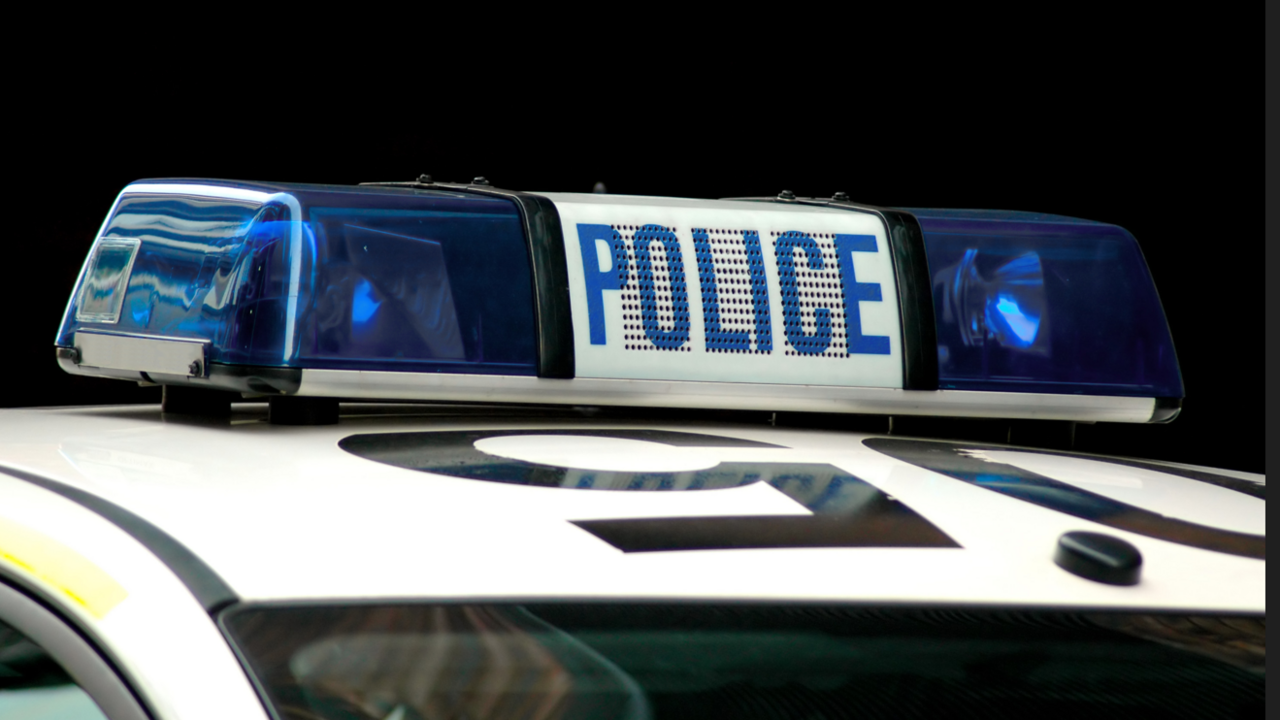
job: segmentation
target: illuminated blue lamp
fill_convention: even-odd
[[[1183,398],[1183,385],[1169,329],[1153,282],[1135,239],[1121,227],[1060,216],[1006,211],[909,209],[922,227],[932,287],[938,346],[939,389],[1171,398]]]
[[[252,366],[260,376],[274,368],[295,368],[536,375],[535,318],[529,252],[518,207],[511,199],[443,190],[237,183],[173,180],[133,185],[117,202],[84,269],[57,337],[58,347],[96,352],[102,366],[135,367],[152,375],[233,375],[236,367]],[[199,353],[188,358],[203,365],[188,373],[189,363],[170,368],[181,346],[156,344],[151,358],[144,344],[110,345],[108,341],[121,336],[200,342]],[[135,357],[112,359],[122,346]]]

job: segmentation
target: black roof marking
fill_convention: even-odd
[[[1097,459],[1066,453],[1042,452],[1014,447],[947,441],[937,441],[877,437],[863,439],[864,445],[895,459],[1041,507],[1124,531],[1191,547],[1256,559],[1265,560],[1265,537],[1203,525],[1162,515],[1009,464],[969,457],[961,451],[1029,452],[1087,459]]]
[[[784,446],[749,440],[684,432],[638,429],[484,429],[453,431],[428,431],[356,434],[342,439],[338,444],[340,448],[361,458],[406,469],[460,478],[502,483],[564,488],[565,477],[573,468],[547,465],[491,455],[476,448],[475,441],[488,438],[518,436],[575,436],[631,439],[682,447],[741,447],[785,449]],[[711,489],[738,485],[743,478],[726,477],[722,463],[715,468],[687,473],[612,471],[590,471],[594,480],[590,486],[564,489],[666,490],[681,475],[697,474],[686,490]]]
[[[856,513],[840,515],[784,516],[724,516],[582,520],[570,522],[626,553],[668,551],[744,549],[883,547],[906,548],[961,548],[958,543],[914,511],[884,497],[879,497]]]
[[[21,470],[0,466],[0,472],[48,490],[72,501],[108,520],[146,547],[172,571],[211,615],[230,604],[237,602],[239,598],[220,576],[202,560],[169,534],[143,518],[122,507],[96,495],[52,479]]]
[[[687,447],[783,447],[765,443],[684,432],[622,429],[596,430],[505,430],[499,429],[350,435],[339,442],[341,448],[360,457],[407,469],[472,480],[582,491],[692,491],[739,487],[764,482],[811,511],[813,516],[701,517],[575,520],[574,525],[625,552],[814,547],[961,547],[952,538],[919,514],[867,482],[831,464],[797,462],[723,462],[706,469],[683,472],[604,471],[538,464],[490,455],[476,448],[476,441],[490,437],[568,435],[637,439]]]
[[[1240,478],[1188,468],[1170,466],[1161,463],[1129,458],[1113,458],[1079,455],[1070,453],[1038,450],[1033,450],[1029,452],[1092,460],[1173,475],[1211,484],[1258,498],[1265,501],[1266,487],[1262,484]],[[1020,449],[1019,452],[1028,452]]]

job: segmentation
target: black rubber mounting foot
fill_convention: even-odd
[[[177,385],[164,385],[163,389],[162,404],[162,412],[166,414],[178,414],[223,417],[230,415],[232,400],[238,396],[234,393],[219,390]]]
[[[277,425],[329,425],[338,423],[338,400],[334,398],[287,396],[274,396],[269,398],[269,423]]]

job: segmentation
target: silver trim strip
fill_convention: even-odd
[[[1144,423],[1151,419],[1156,401],[1152,398],[961,391],[919,391],[879,388],[583,378],[569,380],[511,376],[304,369],[298,395],[366,399],[399,399],[486,402],[730,409],[746,410],[918,415]]]
[[[207,340],[112,334],[77,331],[73,336],[73,342],[80,355],[79,364],[90,367],[172,375],[204,377],[207,373],[207,351],[210,344]]]

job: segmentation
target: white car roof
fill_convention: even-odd
[[[986,605],[1027,607],[1265,612],[1265,479],[1259,475],[996,446],[751,425],[635,420],[436,406],[344,406],[340,424],[310,427],[270,426],[264,406],[237,405],[232,420],[176,419],[151,406],[0,411],[0,495],[0,521],[30,525],[118,576],[95,537],[115,523],[152,549],[208,605],[219,591],[241,601],[312,601],[545,599],[726,600]],[[465,441],[463,450],[519,465],[564,466],[643,478],[685,478],[715,467],[813,467],[857,479],[846,481],[909,515],[931,540],[842,547],[775,547],[651,550],[612,531],[640,526],[607,521],[651,519],[658,534],[671,529],[660,522],[682,518],[754,518],[765,546],[769,518],[810,518],[812,510],[765,481],[720,489],[663,492],[514,484],[422,471],[361,457],[338,444],[377,447],[381,436],[427,432]],[[1131,542],[1143,555],[1142,581],[1130,587],[1101,584],[1066,572],[1052,561],[1060,535],[1079,530],[1105,533]],[[1053,510],[990,485],[1011,467],[1029,477],[1051,478],[1056,487],[1126,509],[1129,518]],[[112,523],[40,524],[41,505],[71,500],[90,508]],[[926,449],[992,472],[967,479],[907,460]],[[9,493],[15,482],[41,486],[40,492]],[[440,468],[454,461],[440,449]]]

